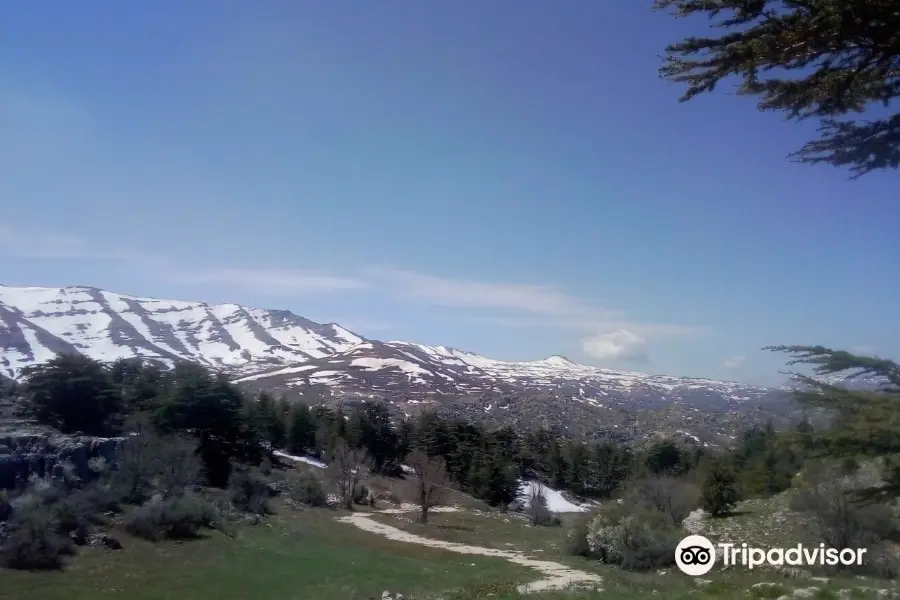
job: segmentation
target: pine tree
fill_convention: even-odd
[[[415,444],[416,428],[414,422],[410,419],[405,419],[399,424],[397,447],[397,457],[404,457],[408,455]]]
[[[702,486],[701,499],[703,509],[715,518],[728,513],[738,501],[738,495],[736,487],[736,479],[734,473],[720,462],[716,462],[712,466]]]
[[[26,409],[38,422],[55,427],[66,433],[80,432],[91,435],[106,435],[117,430],[117,418],[122,407],[121,391],[115,386],[109,370],[105,365],[82,355],[62,354],[45,363],[27,367],[23,372]]]
[[[388,465],[393,465],[396,470],[396,464],[403,455],[398,453],[399,435],[393,428],[389,409],[384,404],[378,403],[367,404],[365,411],[365,426],[363,432],[362,444],[367,450],[372,458],[374,470],[379,473],[385,473]]]
[[[288,419],[287,444],[286,445],[288,452],[299,455],[306,453],[315,443],[315,428],[309,408],[306,404],[300,403],[296,403],[290,408]]]
[[[682,102],[714,89],[720,82],[735,75],[742,80],[736,93],[759,97],[758,109],[783,112],[792,119],[820,118],[820,137],[791,155],[794,160],[808,164],[824,163],[850,168],[855,177],[883,168],[897,168],[900,163],[900,114],[895,107],[883,118],[866,121],[838,120],[844,115],[863,112],[872,105],[886,105],[900,95],[900,11],[895,0],[816,0],[796,1],[762,0],[655,0],[656,9],[673,9],[678,17],[699,15],[715,21],[713,25],[724,32],[717,37],[692,36],[666,47],[667,56],[660,73],[664,78],[687,85]]]
[[[869,376],[883,381],[878,390],[854,390],[842,385],[825,383],[813,376],[793,372],[796,380],[806,388],[795,392],[796,399],[808,408],[824,411],[832,417],[831,427],[819,431],[806,427],[794,434],[811,458],[828,458],[840,460],[862,458],[881,458],[888,462],[895,462],[900,455],[900,412],[897,408],[900,397],[900,365],[891,360],[856,355],[819,346],[775,346],[766,349],[788,353],[792,357],[788,364],[812,365],[815,375],[846,373],[851,377]],[[894,497],[900,494],[900,477],[894,479],[888,471],[888,483],[864,490],[867,496]]]
[[[565,489],[568,484],[567,477],[569,470],[569,466],[560,444],[557,439],[554,438],[550,445],[548,459],[549,473],[551,484],[555,489]]]
[[[595,466],[597,477],[592,486],[599,497],[609,497],[627,477],[631,460],[629,454],[626,450],[611,443],[599,443],[594,446],[592,461]]]
[[[588,484],[591,478],[590,467],[590,457],[587,445],[583,441],[576,440],[568,443],[565,448],[565,456],[568,469],[565,478],[571,491],[579,495],[584,495],[587,490]]]
[[[664,440],[653,444],[648,450],[645,461],[645,465],[650,472],[654,474],[675,474],[679,472],[679,468],[682,462],[682,450],[673,440]]]
[[[492,506],[504,507],[514,500],[518,493],[518,471],[515,465],[507,461],[498,453],[486,449],[477,455],[468,478],[469,482],[468,490],[474,495]]]

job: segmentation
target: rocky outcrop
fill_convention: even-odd
[[[46,429],[23,425],[19,428],[12,424],[0,428],[0,489],[12,489],[25,482],[32,474],[41,477],[63,477],[65,469],[70,469],[71,473],[85,481],[95,475],[88,464],[91,459],[99,456],[110,462],[114,457],[122,438],[103,438],[75,435],[66,435]]]

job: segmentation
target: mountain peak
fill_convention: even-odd
[[[545,363],[549,365],[563,367],[574,367],[581,366],[576,363],[561,355],[552,355],[541,362]]]

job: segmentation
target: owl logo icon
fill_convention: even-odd
[[[711,541],[704,536],[690,535],[681,540],[675,550],[675,562],[679,569],[686,574],[692,576],[699,576],[708,573],[715,564],[715,548]]]

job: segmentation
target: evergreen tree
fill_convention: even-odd
[[[368,424],[364,410],[358,407],[350,411],[344,423],[343,431],[341,436],[352,449],[356,449],[363,448],[365,439],[367,435]]]
[[[900,14],[895,0],[812,0],[802,1],[760,0],[655,0],[656,9],[673,9],[679,17],[701,15],[713,21],[713,26],[725,31],[717,37],[692,36],[668,46],[666,61],[660,72],[663,77],[687,85],[682,102],[714,89],[720,82],[735,75],[741,79],[737,95],[758,96],[760,110],[781,111],[794,120],[821,118],[820,136],[790,156],[803,163],[825,163],[850,168],[856,177],[876,169],[900,166],[900,114],[895,107],[884,118],[860,121],[836,118],[865,111],[871,104],[886,106],[900,95]]]
[[[569,466],[558,439],[554,438],[550,443],[549,454],[547,461],[549,469],[549,476],[551,484],[555,489],[565,489],[568,483],[567,478],[569,470]]]
[[[499,442],[494,438],[485,432],[483,428],[464,421],[456,421],[448,424],[448,434],[447,443],[451,446],[446,455],[448,474],[461,485],[465,487],[473,462],[473,457],[485,447],[492,447],[502,454]]]
[[[809,408],[824,411],[832,418],[831,426],[820,431],[806,427],[794,434],[811,458],[851,459],[864,458],[880,458],[891,464],[900,456],[900,413],[897,408],[900,397],[900,365],[890,360],[856,355],[819,346],[775,346],[768,349],[791,354],[790,364],[812,365],[815,375],[846,373],[851,377],[870,376],[883,382],[878,390],[854,390],[842,385],[824,383],[815,377],[796,373],[792,374],[805,388],[794,393],[798,401]],[[900,494],[900,477],[894,479],[889,468],[884,475],[889,479],[885,485],[874,486],[864,491],[868,496],[895,497]]]
[[[309,407],[305,404],[301,403],[297,403],[291,406],[288,417],[288,426],[286,447],[289,453],[297,455],[304,454],[315,445],[315,427]]]
[[[397,445],[397,457],[403,457],[408,456],[416,442],[416,427],[414,423],[411,419],[404,419],[399,425]]]
[[[507,461],[498,453],[487,449],[477,455],[471,467],[471,472],[468,477],[469,481],[468,491],[492,506],[504,507],[514,500],[518,493],[518,471],[515,465]]]
[[[683,458],[681,449],[673,440],[663,440],[652,445],[648,450],[646,454],[645,463],[646,468],[653,474],[675,474],[679,472]]]
[[[363,417],[365,418],[362,439],[362,444],[366,449],[371,457],[375,473],[386,473],[389,464],[395,465],[403,455],[398,452],[399,437],[392,425],[389,409],[382,403],[367,404]]]
[[[113,381],[119,388],[122,402],[123,416],[130,419],[138,418],[143,413],[152,413],[160,404],[165,397],[169,380],[167,371],[155,364],[138,360],[128,360],[122,359],[113,363],[110,368]]]
[[[736,479],[734,473],[720,462],[716,461],[708,472],[701,491],[702,508],[714,517],[721,516],[729,512],[738,501],[738,495],[736,487]]]
[[[190,432],[200,440],[199,451],[203,460],[208,484],[224,488],[231,472],[231,459],[258,463],[261,457],[258,439],[244,419],[244,396],[223,374],[212,374],[199,365],[184,362],[176,365],[171,374],[172,383],[169,395],[159,414],[157,424],[165,432]]]
[[[579,495],[584,495],[587,493],[591,483],[595,477],[592,475],[590,456],[588,447],[584,442],[576,440],[568,443],[565,449],[565,456],[568,470],[565,479],[568,484],[568,489]]]
[[[28,367],[23,370],[25,409],[37,421],[56,428],[65,433],[81,432],[90,435],[107,435],[116,431],[122,405],[121,393],[114,384],[109,369],[101,363],[87,357],[75,354],[61,354],[48,362]]]
[[[598,443],[593,447],[592,460],[597,476],[591,486],[599,497],[610,497],[614,492],[628,476],[630,469],[631,458],[626,450],[611,443]]]
[[[529,431],[523,436],[523,455],[520,461],[522,468],[522,473],[525,475],[549,474],[552,469],[550,462],[551,449],[555,440],[555,436],[547,428],[541,427],[537,429]]]
[[[250,430],[261,439],[269,441],[273,447],[278,448],[284,447],[286,440],[286,425],[283,411],[284,407],[268,392],[259,392],[255,402],[250,403],[249,410],[245,413],[250,420],[247,424]]]

